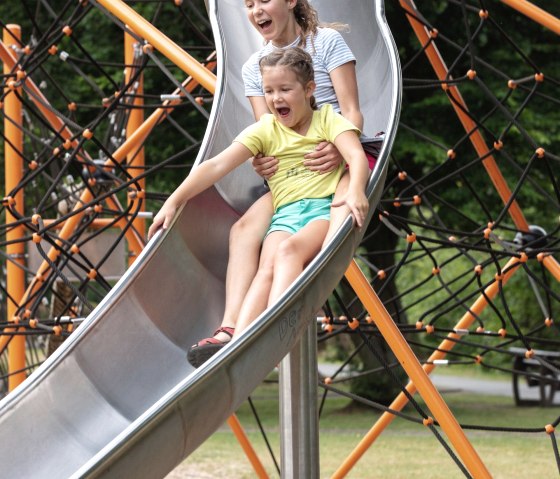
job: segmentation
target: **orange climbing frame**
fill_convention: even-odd
[[[490,478],[490,474],[471,444],[440,394],[431,381],[398,328],[355,261],[352,261],[345,275],[357,296],[365,307],[380,332],[430,410],[449,439],[465,466],[475,479]],[[344,477],[340,475],[334,477]]]

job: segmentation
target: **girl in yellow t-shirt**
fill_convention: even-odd
[[[369,173],[368,163],[359,139],[359,131],[346,119],[333,111],[329,104],[316,111],[313,93],[315,87],[312,60],[309,54],[299,47],[274,52],[259,60],[266,103],[271,112],[239,134],[227,149],[196,167],[166,201],[154,219],[149,231],[149,238],[160,228],[167,228],[179,207],[212,185],[257,152],[278,158],[279,169],[269,182],[273,199],[275,213],[263,243],[258,271],[244,300],[233,339],[282,294],[303,270],[306,264],[319,252],[329,226],[329,213],[333,194],[342,173],[342,166],[329,174],[320,174],[303,168],[303,156],[321,141],[329,141],[335,145],[349,167],[350,179],[347,193],[333,206],[346,204],[352,212],[358,227],[363,226],[369,205],[364,191]]]

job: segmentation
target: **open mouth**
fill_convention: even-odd
[[[272,23],[272,21],[270,20],[266,20],[258,22],[258,26],[263,30],[266,30]]]
[[[285,118],[289,115],[290,109],[286,107],[281,107],[283,108],[277,108],[277,111],[280,118]]]

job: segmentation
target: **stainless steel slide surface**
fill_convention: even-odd
[[[1,476],[51,479],[72,477],[161,478],[199,446],[228,418],[294,345],[314,315],[342,277],[362,236],[348,218],[326,249],[320,253],[277,304],[261,315],[242,337],[195,371],[185,359],[188,347],[217,328],[223,310],[224,284],[229,228],[253,200],[261,182],[249,167],[241,169],[188,204],[165,234],[158,234],[108,295],[71,337],[24,383],[0,402]],[[339,21],[349,24],[352,31],[344,34],[357,58],[361,106],[366,118],[365,133],[372,134],[382,130],[388,134],[368,187],[371,215],[382,190],[389,152],[396,132],[400,105],[400,74],[396,50],[384,18],[381,0],[314,0],[323,21]],[[241,65],[263,42],[249,26],[241,0],[209,0],[209,8],[219,56],[218,88],[206,136],[197,161],[203,161],[225,147],[239,130],[253,120],[244,94],[240,75]]]

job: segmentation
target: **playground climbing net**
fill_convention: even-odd
[[[553,404],[560,374],[560,347],[557,322],[560,294],[559,240],[560,188],[558,181],[559,66],[550,59],[558,47],[558,10],[546,28],[506,5],[474,0],[442,0],[419,9],[409,0],[386,2],[387,16],[401,56],[404,89],[401,120],[382,199],[356,257],[375,291],[428,372],[444,365],[502,371],[539,388],[541,405]],[[2,87],[5,194],[2,203],[0,297],[0,348],[1,394],[7,394],[10,381],[27,376],[91,312],[142,248],[151,212],[194,160],[208,117],[211,94],[173,65],[94,2],[42,2],[23,1],[24,9],[0,9],[17,17],[0,19],[3,35],[0,52],[4,68]],[[347,356],[338,373],[322,380],[322,386],[376,408],[391,417],[399,416],[430,428],[465,475],[470,473],[446,443],[430,413],[415,398],[375,322],[344,280],[325,306],[318,335],[320,345],[346,337]],[[214,68],[212,37],[203,2],[128,2],[210,70]],[[550,408],[550,421],[527,428],[501,424],[462,425],[466,428],[549,435],[554,465],[560,470],[555,431],[560,419]],[[363,380],[393,384],[400,394],[390,406],[347,391]],[[122,57],[114,58],[114,44],[122,42]],[[24,351],[18,363],[9,349]],[[157,150],[158,164],[149,161]],[[401,411],[408,402],[413,410]]]

